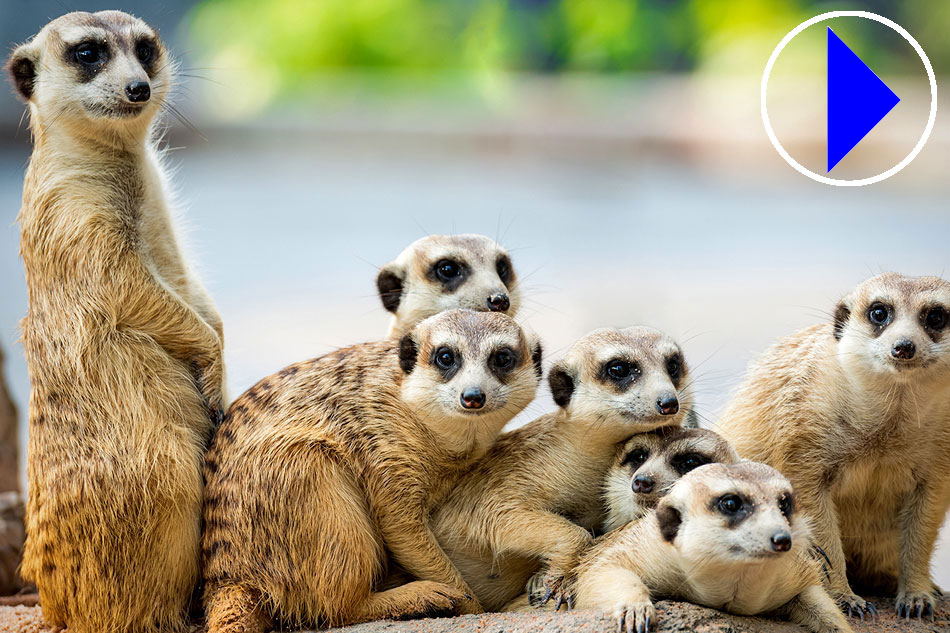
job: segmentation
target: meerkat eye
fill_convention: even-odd
[[[150,43],[146,41],[142,41],[137,45],[136,54],[139,61],[143,64],[147,64],[151,60],[153,53],[153,49]]]
[[[682,368],[682,363],[680,358],[677,354],[668,359],[667,364],[667,371],[671,378],[675,380],[679,378]]]
[[[604,365],[604,373],[611,379],[618,382],[623,381],[639,373],[639,369],[633,364],[627,361],[619,359],[614,359]]]
[[[496,351],[493,355],[491,360],[492,364],[495,369],[504,371],[509,370],[514,366],[516,357],[513,351],[507,348],[503,348]]]
[[[890,310],[884,303],[876,302],[869,307],[868,314],[868,318],[872,324],[879,326],[886,324],[888,322],[890,315]]]
[[[719,509],[725,514],[729,515],[733,515],[739,512],[743,509],[743,500],[737,495],[733,494],[729,494],[724,496],[719,500],[718,505]]]
[[[90,65],[94,64],[100,61],[101,57],[101,50],[98,44],[91,42],[86,42],[77,46],[74,52],[74,55],[77,61],[83,64]]]
[[[942,330],[948,325],[948,314],[947,310],[941,307],[935,307],[928,310],[925,316],[925,323],[927,327],[933,330]]]
[[[710,461],[706,456],[696,453],[688,453],[675,456],[672,461],[674,468],[679,474],[683,475],[703,465],[710,463]]]
[[[445,346],[437,350],[434,356],[437,366],[445,370],[451,369],[455,363],[455,355],[453,351]]]
[[[435,267],[436,276],[442,281],[447,282],[455,279],[461,275],[462,269],[458,262],[446,259],[438,262]]]
[[[794,510],[794,505],[792,497],[789,493],[785,493],[778,499],[778,506],[783,515],[789,519]]]
[[[630,464],[636,469],[643,465],[647,460],[649,456],[649,451],[643,448],[638,448],[628,453],[624,461],[625,464]]]
[[[496,271],[499,277],[505,285],[509,281],[511,270],[510,263],[507,257],[503,256],[496,261]]]

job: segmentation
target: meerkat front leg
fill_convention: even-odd
[[[592,567],[578,582],[578,608],[601,610],[610,614],[618,622],[618,631],[628,633],[649,631],[657,624],[657,616],[648,588],[637,574],[629,569],[616,564],[604,564]]]
[[[852,630],[848,622],[834,601],[821,586],[813,585],[804,590],[782,609],[789,620],[806,628],[813,633],[851,633]]]
[[[406,502],[405,491],[394,491],[391,502],[382,504],[378,511],[378,523],[383,539],[396,561],[411,574],[422,581],[431,581],[424,586],[440,583],[447,586],[432,594],[433,599],[441,603],[448,594],[458,606],[459,613],[466,614],[482,613],[484,610],[465,580],[439,544],[431,530],[423,504],[417,501]]]
[[[836,510],[830,492],[826,491],[827,486],[816,483],[810,485],[806,484],[798,487],[799,493],[798,497],[802,502],[802,513],[810,519],[813,531],[812,540],[822,548],[831,564],[831,568],[827,570],[829,578],[829,589],[832,597],[849,616],[857,616],[863,620],[865,616],[875,617],[877,613],[875,606],[853,592],[848,581],[846,571],[846,560],[841,539]]]
[[[213,422],[220,422],[223,412],[223,375],[222,342],[214,328],[172,290],[150,273],[139,258],[130,256],[123,261],[124,274],[115,276],[126,280],[107,301],[115,302],[118,325],[149,335],[174,358],[196,372],[197,387],[204,398]]]
[[[542,595],[532,595],[532,601],[542,605],[553,597],[556,610],[563,601],[573,602],[569,579],[583,551],[592,544],[592,536],[588,531],[559,515],[544,511],[512,512],[496,521],[503,528],[495,534],[493,548],[499,553],[513,552],[520,555],[544,560],[548,566],[536,590],[544,591]]]
[[[920,481],[901,512],[898,591],[895,607],[898,617],[921,617],[934,614],[935,604],[934,585],[930,576],[930,564],[935,544],[946,511],[941,489],[934,477],[928,477]]]

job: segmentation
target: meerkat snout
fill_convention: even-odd
[[[652,476],[644,474],[639,474],[632,480],[632,489],[635,493],[642,494],[648,494],[652,492],[655,486],[655,481]]]
[[[772,535],[771,539],[772,549],[777,552],[785,552],[790,550],[792,545],[792,536],[788,530],[782,530]]]
[[[510,306],[510,301],[508,295],[502,291],[492,295],[486,300],[489,310],[504,312],[508,310]]]
[[[471,387],[464,390],[460,396],[460,400],[464,409],[479,409],[485,404],[486,396],[480,387]]]
[[[899,339],[892,347],[891,353],[894,358],[905,360],[909,360],[913,359],[916,352],[916,346],[912,341],[905,339]]]
[[[661,415],[675,415],[679,410],[679,404],[678,399],[675,393],[665,393],[656,400],[657,409]]]
[[[133,81],[125,87],[126,95],[129,101],[135,103],[146,102],[150,97],[150,84],[146,81]]]

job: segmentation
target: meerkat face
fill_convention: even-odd
[[[439,433],[446,436],[458,435],[460,429],[488,432],[491,440],[503,426],[533,400],[541,375],[541,346],[537,340],[529,336],[510,318],[501,314],[457,309],[444,312],[425,320],[401,338],[399,346],[400,364],[406,375],[403,382],[403,396],[408,405]]]
[[[633,327],[622,330],[610,329],[596,330],[575,343],[565,358],[554,365],[549,374],[549,382],[554,401],[573,417],[619,428],[627,435],[642,432],[662,426],[679,426],[693,403],[689,387],[689,373],[681,349],[671,338],[656,330],[645,327]]]
[[[660,502],[655,513],[662,537],[674,546],[687,560],[747,563],[781,556],[793,550],[799,551],[807,545],[809,531],[805,521],[796,514],[793,488],[788,480],[776,470],[766,465],[753,462],[741,462],[733,465],[719,463],[702,466],[683,476]]]
[[[56,120],[58,125],[106,125],[112,128],[118,125],[147,125],[164,101],[170,86],[171,74],[168,54],[156,32],[143,21],[120,11],[105,11],[96,13],[75,12],[67,14],[49,23],[30,41],[13,51],[7,67],[19,95],[30,104],[33,113],[45,121]]]
[[[400,254],[397,259],[382,268],[377,277],[377,287],[384,307],[394,315],[392,334],[401,334],[422,320],[443,311],[455,308],[499,312],[514,316],[518,308],[520,298],[514,270],[508,253],[491,239],[478,235],[464,235],[454,236],[436,235],[417,240]]]
[[[936,277],[907,277],[887,272],[864,282],[838,304],[834,320],[834,334],[837,339],[842,362],[861,373],[917,380],[921,379],[924,370],[934,378],[945,378],[950,372],[950,282]]]
[[[663,427],[654,431],[635,435],[627,441],[619,451],[614,465],[608,473],[605,484],[607,504],[614,516],[623,523],[638,519],[657,504],[681,477],[701,466],[712,463],[736,464],[740,458],[729,442],[714,432],[703,429],[681,429],[677,427]]]

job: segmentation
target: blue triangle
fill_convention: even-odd
[[[900,98],[828,27],[827,34],[827,167],[828,173],[899,103]]]

